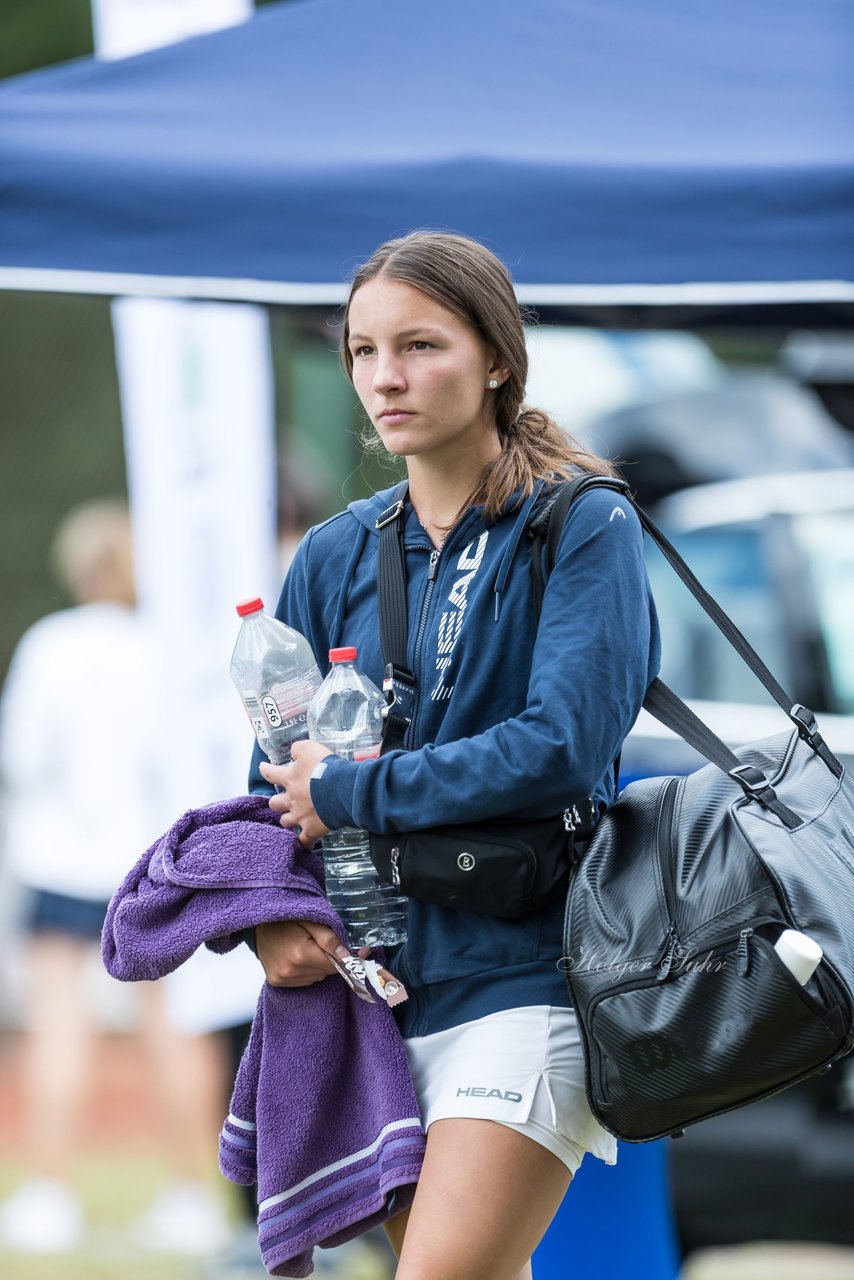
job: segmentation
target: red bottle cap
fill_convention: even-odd
[[[357,649],[354,647],[343,647],[330,649],[328,654],[329,660],[332,663],[355,660],[357,656]]]
[[[241,617],[247,616],[264,609],[263,600],[259,597],[254,598],[250,598],[240,602],[235,606],[237,614]]]

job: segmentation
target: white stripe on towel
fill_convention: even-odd
[[[282,1203],[317,1181],[326,1176],[359,1161],[375,1152],[382,1144],[388,1135],[399,1130],[414,1127],[421,1131],[421,1121],[419,1116],[391,1122],[382,1129],[376,1139],[368,1146],[354,1153],[328,1165],[314,1172],[299,1183],[283,1192],[267,1198],[259,1203],[259,1213],[271,1207]]]
[[[256,1133],[257,1129],[256,1124],[240,1119],[229,1112],[227,1119],[227,1122],[238,1128]]]

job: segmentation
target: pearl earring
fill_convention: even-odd
[[[488,388],[492,390],[496,389],[499,385],[497,379],[491,379],[488,384]]]

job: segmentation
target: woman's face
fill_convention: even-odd
[[[486,388],[490,378],[503,382],[510,374],[470,326],[448,309],[412,286],[379,276],[359,288],[351,301],[349,316],[349,347],[353,363],[353,380],[358,396],[388,452],[398,456],[456,456],[471,449],[481,461],[497,454],[498,443],[493,404],[494,391]]]

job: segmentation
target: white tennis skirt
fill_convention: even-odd
[[[617,1141],[600,1126],[591,1113],[585,1093],[583,1050],[573,1009],[539,1005],[503,1010],[440,1032],[404,1040],[425,1131],[436,1120],[447,1118],[479,1118],[492,1120],[519,1131],[554,1153],[574,1175],[587,1151],[609,1164],[617,1163]]]

